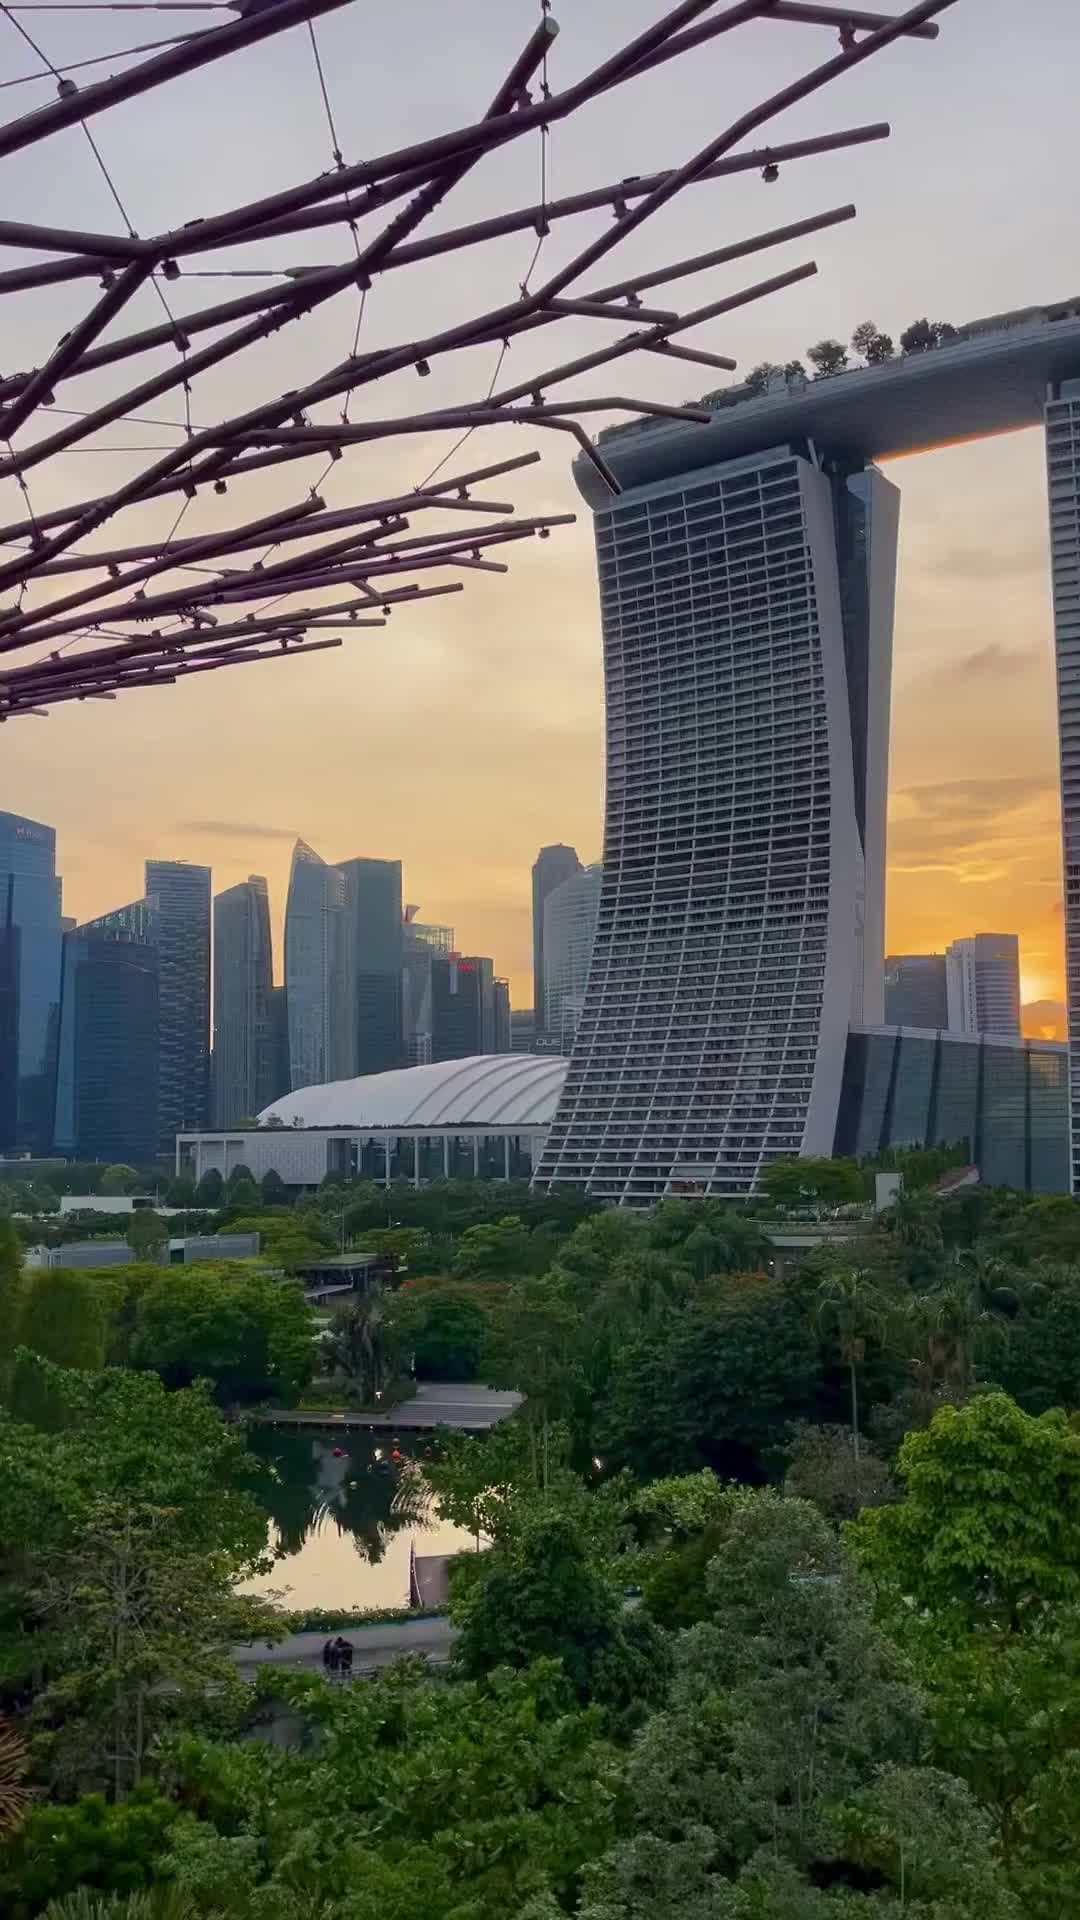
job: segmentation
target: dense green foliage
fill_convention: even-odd
[[[671,1920],[1062,1920],[1080,1901],[1080,1206],[969,1188],[941,1200],[925,1190],[934,1168],[911,1157],[903,1197],[877,1221],[859,1214],[867,1170],[810,1162],[776,1171],[760,1204],[669,1200],[643,1219],[500,1186],[393,1190],[332,1182],[296,1204],[235,1172],[217,1224],[262,1232],[266,1261],[22,1274],[16,1239],[0,1225],[0,1330],[14,1354],[0,1389],[0,1709],[27,1738],[36,1798],[0,1851],[0,1912],[24,1920]],[[236,1588],[260,1558],[267,1512],[287,1545],[304,1535],[320,1490],[285,1485],[260,1434],[254,1461],[221,1411],[304,1393],[316,1351],[328,1386],[363,1401],[392,1389],[410,1363],[433,1379],[484,1378],[527,1395],[521,1414],[484,1437],[441,1436],[429,1476],[445,1514],[477,1539],[452,1572],[453,1664],[438,1677],[413,1660],[351,1687],[268,1667],[257,1690],[238,1683],[225,1648],[275,1625]],[[316,1343],[299,1287],[280,1274],[347,1242],[376,1259],[382,1283],[351,1299]],[[823,1244],[782,1269],[768,1238],[778,1208],[823,1224]],[[417,1472],[377,1481],[400,1519],[425,1493]],[[328,1633],[345,1615],[311,1615]]]

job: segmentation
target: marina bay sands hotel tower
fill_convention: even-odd
[[[862,1139],[856,1107],[878,1097],[867,1071],[867,1032],[883,1023],[886,809],[893,615],[900,495],[874,459],[1043,422],[1047,428],[1062,760],[1072,1083],[1072,1180],[1080,1185],[1080,300],[974,323],[935,349],[814,382],[775,374],[763,394],[736,389],[711,397],[709,425],[656,419],[607,431],[596,449],[622,488],[613,494],[595,464],[579,456],[574,475],[594,515],[605,668],[607,785],[603,878],[590,977],[563,1092],[538,1171],[539,1181],[576,1184],[623,1204],[649,1205],[667,1193],[749,1194],[768,1161],[787,1154],[831,1154],[839,1138]]]

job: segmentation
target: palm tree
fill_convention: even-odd
[[[857,1468],[860,1456],[858,1383],[858,1369],[864,1358],[868,1338],[882,1338],[887,1321],[887,1304],[864,1272],[853,1268],[835,1267],[821,1280],[816,1291],[815,1322],[819,1330],[832,1335],[842,1359],[848,1367],[854,1459]]]
[[[402,1340],[388,1310],[387,1296],[380,1290],[374,1290],[361,1296],[340,1315],[331,1337],[325,1343],[330,1359],[358,1390],[360,1399],[366,1403],[376,1398],[393,1378],[402,1357]]]
[[[0,1839],[4,1839],[14,1834],[21,1824],[29,1797],[28,1790],[23,1784],[27,1766],[26,1748],[22,1738],[10,1724],[0,1721]]]
[[[911,1299],[907,1314],[923,1345],[923,1357],[914,1364],[926,1387],[940,1387],[966,1397],[974,1385],[976,1355],[979,1345],[987,1339],[1000,1339],[1006,1333],[1006,1316],[1016,1311],[1017,1299],[1009,1266],[978,1248],[961,1252],[944,1284]]]

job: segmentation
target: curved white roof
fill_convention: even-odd
[[[551,1123],[568,1064],[564,1057],[521,1054],[478,1055],[295,1089],[262,1110],[258,1117],[261,1123],[275,1117],[288,1126],[320,1127],[431,1128],[462,1126],[505,1128]]]

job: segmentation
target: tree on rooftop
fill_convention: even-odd
[[[892,337],[878,329],[875,323],[868,320],[856,327],[851,337],[851,347],[868,365],[882,364],[892,358],[894,353],[894,345]]]
[[[827,337],[807,349],[807,357],[814,369],[814,379],[831,376],[845,369],[848,364],[847,350],[841,342]]]

